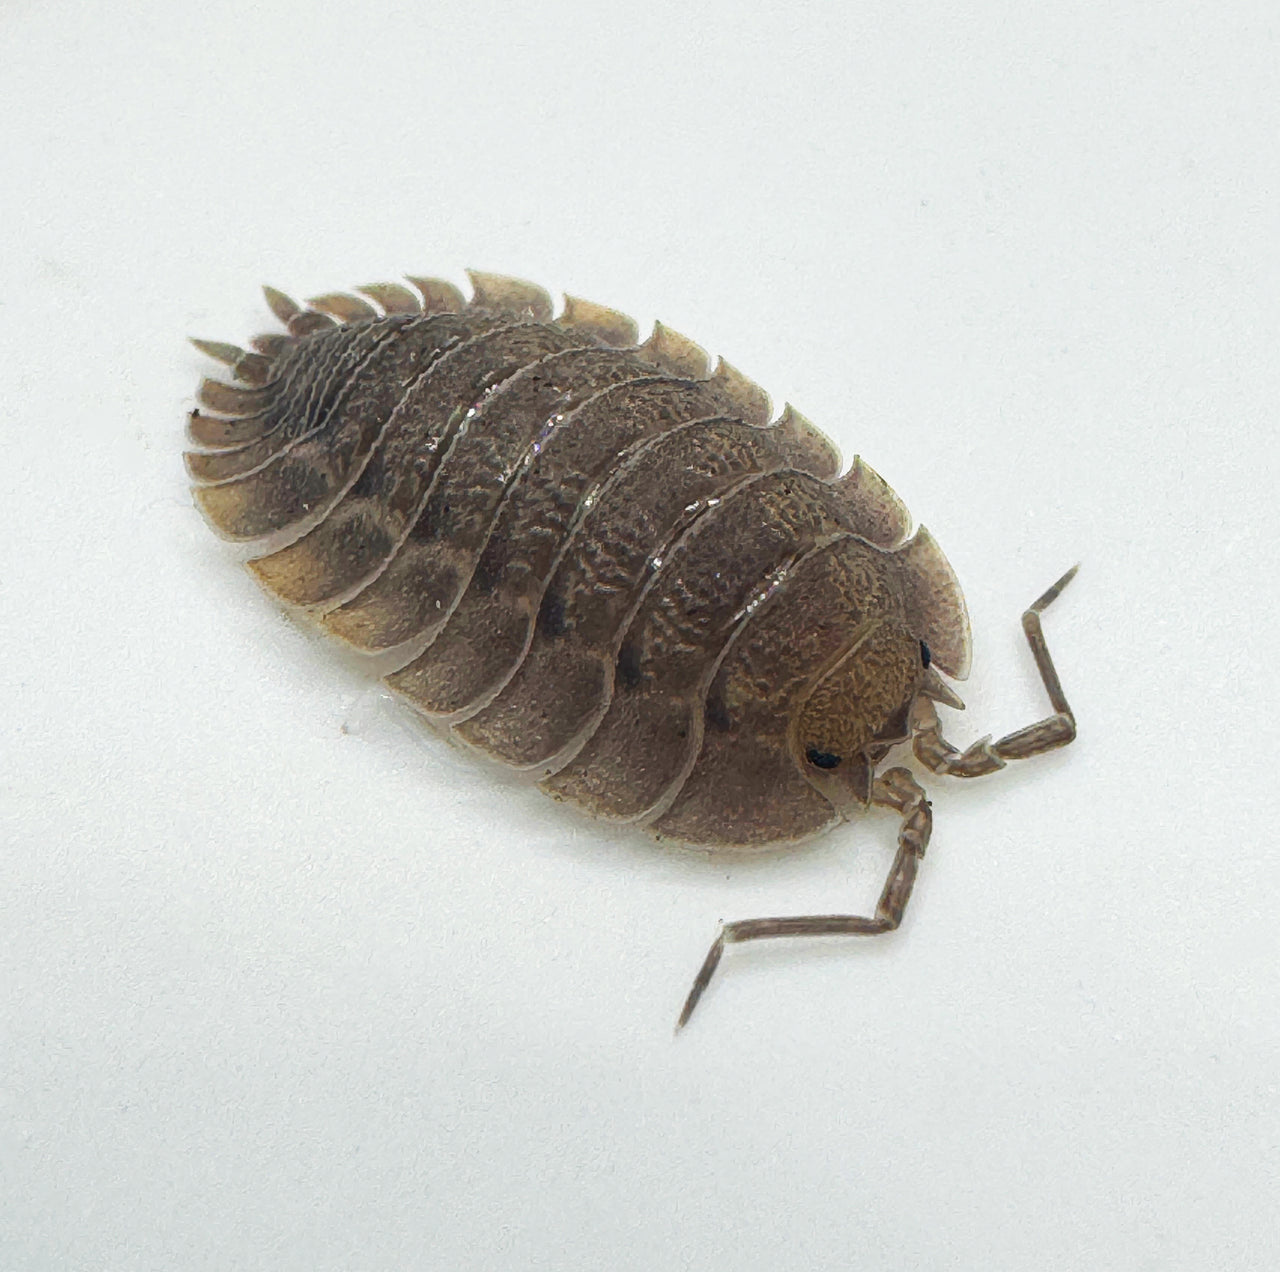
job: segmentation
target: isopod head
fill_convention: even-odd
[[[913,708],[921,695],[957,708],[964,705],[939,674],[939,667],[960,680],[967,674],[970,654],[969,624],[964,601],[951,567],[930,535],[923,528],[896,553],[866,559],[857,578],[862,620],[849,629],[847,646],[816,675],[792,714],[789,738],[792,759],[807,780],[844,818],[870,804],[876,769],[893,747],[910,739]]]
[[[806,780],[844,816],[870,804],[875,768],[893,746],[908,739],[911,708],[927,673],[922,650],[928,649],[900,618],[891,615],[869,621],[854,637],[848,649],[820,676],[794,715],[790,732],[792,756]]]

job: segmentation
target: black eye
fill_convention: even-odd
[[[931,652],[927,644],[922,639],[920,646],[922,664],[925,669],[929,668],[932,659]]]
[[[811,747],[806,752],[806,760],[819,769],[829,770],[836,768],[841,762],[840,756]]]

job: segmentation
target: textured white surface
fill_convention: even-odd
[[[0,1265],[6,1269],[1272,1268],[1280,1261],[1280,922],[1274,767],[1280,257],[1278,27],[1273,4],[871,5],[247,5],[9,5],[0,19],[2,533],[0,544]],[[687,1033],[672,1041],[672,1018],[719,918],[872,905],[888,858],[893,824],[877,817],[787,859],[706,861],[586,823],[424,735],[355,668],[264,599],[191,509],[180,464],[183,414],[206,363],[182,337],[242,340],[269,324],[258,282],[302,295],[413,271],[460,276],[465,266],[519,274],[686,330],[869,458],[937,535],[967,587],[977,644],[958,741],[1024,724],[1044,705],[1016,622],[1021,607],[1076,558],[1084,568],[1045,623],[1082,731],[1072,749],[967,787],[934,781],[935,839],[903,930],[890,939],[734,950]]]

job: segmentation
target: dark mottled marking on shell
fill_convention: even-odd
[[[250,353],[216,341],[197,345],[229,368],[236,384],[205,380],[190,420],[188,466],[199,507],[219,535],[255,545],[251,568],[263,586],[341,640],[392,662],[388,684],[471,746],[535,775],[549,792],[602,817],[641,824],[686,842],[743,846],[801,839],[840,816],[814,771],[836,769],[835,756],[796,732],[840,705],[852,658],[892,671],[903,632],[938,670],[962,678],[970,646],[964,602],[945,558],[887,485],[859,459],[841,476],[838,450],[790,406],[772,423],[767,396],[737,371],[660,324],[643,344],[625,315],[571,298],[557,317],[547,293],[523,281],[473,273],[471,301],[445,281],[419,278],[323,295],[303,306],[269,289],[268,302],[289,333],[257,337]],[[824,737],[850,734],[835,718]]]

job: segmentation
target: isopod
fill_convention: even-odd
[[[235,383],[204,379],[190,420],[187,465],[198,507],[219,536],[250,545],[249,567],[267,591],[355,650],[379,655],[390,688],[465,744],[537,779],[545,791],[594,815],[688,844],[743,849],[799,843],[874,805],[900,814],[897,852],[874,913],[764,918],[723,924],[683,1006],[678,1027],[687,1022],[729,943],[793,936],[884,933],[898,927],[931,834],[931,804],[907,767],[879,768],[894,747],[905,742],[933,773],[973,778],[1072,741],[1076,726],[1042,634],[1040,615],[1075,574],[1071,569],[1025,612],[1022,623],[1053,711],[1046,718],[993,742],[987,737],[962,752],[944,740],[934,704],[964,706],[948,682],[967,677],[971,642],[965,601],[947,558],[885,482],[858,457],[845,472],[835,445],[789,405],[773,420],[767,394],[731,366],[659,323],[642,344],[629,317],[572,297],[557,316],[546,292],[520,280],[472,272],[470,301],[449,283],[422,277],[327,294],[301,305],[269,287],[266,300],[286,331],[257,337],[250,350],[206,340],[196,346],[229,367]]]

